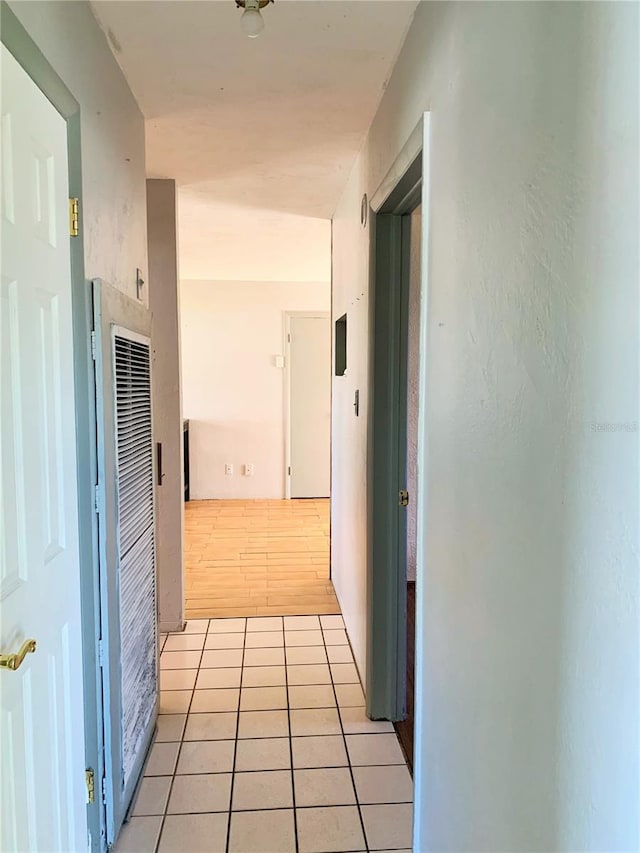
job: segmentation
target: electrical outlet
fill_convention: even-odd
[[[234,467],[232,463],[228,463],[226,464],[225,465],[225,475],[233,475],[234,471]]]
[[[254,475],[254,465],[252,464],[245,464],[244,468],[244,472],[245,476],[250,477]]]

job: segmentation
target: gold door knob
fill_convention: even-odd
[[[0,655],[0,668],[4,668],[16,671],[20,666],[28,653],[34,653],[36,650],[36,640],[30,639],[24,642],[17,653],[6,655]]]

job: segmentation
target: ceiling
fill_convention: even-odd
[[[326,222],[332,215],[380,99],[417,4],[415,0],[278,0],[264,11],[265,31],[259,39],[249,40],[240,31],[240,14],[233,0],[130,0],[93,0],[93,9],[147,121],[147,176],[175,178],[179,188],[181,277],[247,280],[329,280],[329,230]],[[246,256],[250,245],[253,261]]]

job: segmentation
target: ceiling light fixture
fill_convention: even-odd
[[[260,10],[269,4],[274,2],[274,0],[236,0],[237,7],[245,9],[241,18],[241,27],[243,32],[250,38],[256,38],[260,35],[264,28],[264,22]]]

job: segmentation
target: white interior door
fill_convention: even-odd
[[[0,668],[1,750],[0,850],[8,851],[76,851],[86,848],[86,791],[84,783],[84,734],[73,366],[66,122],[2,45],[2,181],[0,339],[0,394],[1,402],[0,467],[0,652],[4,655],[18,651],[27,640],[36,640],[36,652],[27,654],[19,669]]]
[[[295,498],[329,497],[330,493],[331,390],[331,330],[329,315],[319,314],[304,316],[291,315],[289,319],[289,415],[290,437],[290,497]]]

